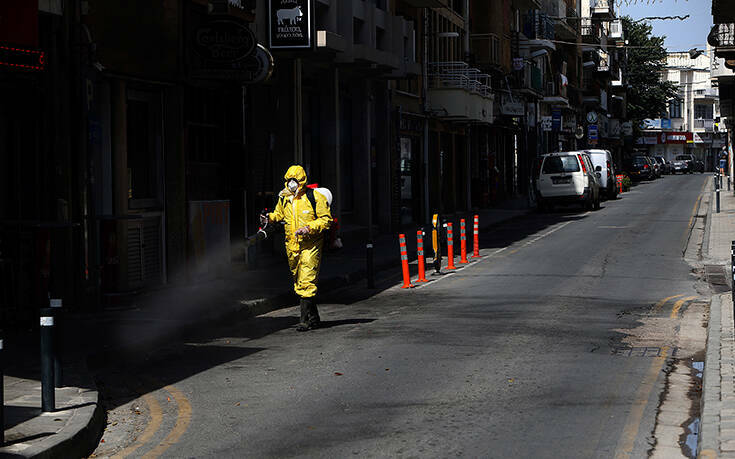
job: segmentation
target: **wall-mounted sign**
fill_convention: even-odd
[[[211,62],[224,63],[230,63],[242,60],[253,54],[256,44],[256,37],[246,24],[230,19],[219,19],[206,22],[194,30],[193,45],[194,50],[204,59]]]
[[[189,53],[190,72],[192,77],[198,78],[245,81],[249,78],[250,72],[247,68],[249,59],[254,55],[257,45],[255,36],[246,23],[233,19],[225,19],[217,18],[205,20],[191,31],[191,49],[195,52]]]
[[[270,26],[269,41],[271,49],[307,49],[312,47],[312,0],[269,0],[269,20]]]
[[[14,46],[10,46],[0,45],[0,67],[8,67],[15,70],[36,71],[44,70],[46,65],[45,52],[34,49],[25,49]]]
[[[518,100],[514,100],[510,97],[504,94],[501,98],[501,115],[507,115],[517,117],[521,117],[525,115],[525,107],[523,102]]]
[[[242,82],[248,84],[253,84],[263,82],[268,80],[272,74],[274,67],[274,60],[272,55],[266,48],[258,44],[255,54],[247,59],[244,66],[244,73]]]
[[[620,138],[622,129],[621,124],[619,119],[611,119],[609,122],[609,137],[614,138]]]
[[[597,144],[598,138],[598,126],[595,124],[589,124],[588,127],[588,140],[591,145],[593,145]]]
[[[561,109],[557,108],[553,108],[555,109],[552,109],[552,130],[555,131],[559,131],[561,130],[562,122],[562,116]]]
[[[624,136],[632,136],[633,134],[633,125],[631,121],[628,121],[621,123],[621,130]]]
[[[552,129],[552,117],[550,116],[542,116],[541,118],[541,122],[542,130],[546,132],[550,132]]]
[[[568,133],[574,133],[576,129],[577,125],[576,117],[572,116],[570,117],[564,117],[563,120],[562,127],[562,131]]]

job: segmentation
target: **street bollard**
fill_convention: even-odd
[[[403,234],[399,234],[399,242],[401,258],[402,269],[403,275],[403,285],[404,286],[400,287],[405,289],[415,287],[411,284],[410,279],[407,251],[405,235]]]
[[[718,178],[716,182],[716,213],[720,213],[720,192],[721,184],[720,179],[722,178],[718,176]]]
[[[5,442],[4,431],[5,429],[4,418],[4,355],[3,357],[4,347],[3,345],[4,341],[4,334],[0,329],[0,447],[4,446]]]
[[[731,241],[731,263],[732,285],[732,290],[733,312],[733,318],[734,320],[733,325],[735,328],[735,241]]]
[[[418,270],[418,279],[415,281],[418,283],[428,282],[425,276],[425,261],[423,245],[423,239],[424,233],[423,229],[417,230],[417,248]]]
[[[731,187],[731,182],[729,174],[727,177],[727,190],[730,191]]]
[[[432,275],[441,275],[441,259],[442,257],[440,241],[440,223],[438,214],[434,214],[432,218],[432,244],[434,252],[434,258],[433,262],[435,271]]]
[[[447,223],[447,243],[448,257],[448,261],[447,270],[455,270],[456,266],[454,264],[453,236],[453,223]]]
[[[373,264],[374,256],[374,247],[372,241],[368,241],[366,245],[366,252],[367,274],[367,288],[370,289],[376,288],[374,286],[374,262]]]
[[[473,254],[471,258],[480,258],[479,245],[479,215],[474,215],[473,236]]]
[[[63,365],[62,361],[63,347],[63,319],[62,315],[63,311],[62,306],[62,299],[49,299],[50,306],[54,311],[54,319],[55,323],[53,328],[55,349],[54,356],[54,382],[56,388],[63,388]]]
[[[54,345],[53,341],[54,333],[53,329],[54,323],[53,310],[50,308],[40,308],[40,346],[41,356],[42,412],[51,412],[55,410],[54,364]]]
[[[464,264],[469,263],[467,258],[466,245],[466,224],[465,219],[460,219],[460,252],[461,256],[459,264]]]

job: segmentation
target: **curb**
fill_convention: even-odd
[[[713,295],[710,305],[710,315],[707,328],[706,353],[702,387],[702,396],[700,404],[700,415],[701,419],[700,432],[697,451],[697,457],[716,457],[719,450],[719,433],[721,402],[720,368],[721,352],[720,342],[721,338],[720,330],[722,321],[721,313],[722,297],[727,294]]]
[[[73,410],[71,419],[61,430],[41,441],[21,451],[1,451],[9,447],[0,449],[0,456],[42,458],[75,457],[87,457],[95,448],[105,426],[105,412],[99,402],[99,393],[92,377],[88,370],[82,373],[84,382],[96,389],[80,389],[79,406]]]

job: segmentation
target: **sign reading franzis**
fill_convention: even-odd
[[[312,0],[269,0],[270,44],[270,49],[302,49],[311,48],[312,44],[312,21],[311,14],[312,10],[311,5]]]

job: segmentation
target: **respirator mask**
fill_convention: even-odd
[[[296,193],[296,192],[298,188],[298,183],[296,180],[292,179],[288,182],[287,186],[288,190],[292,193]]]

